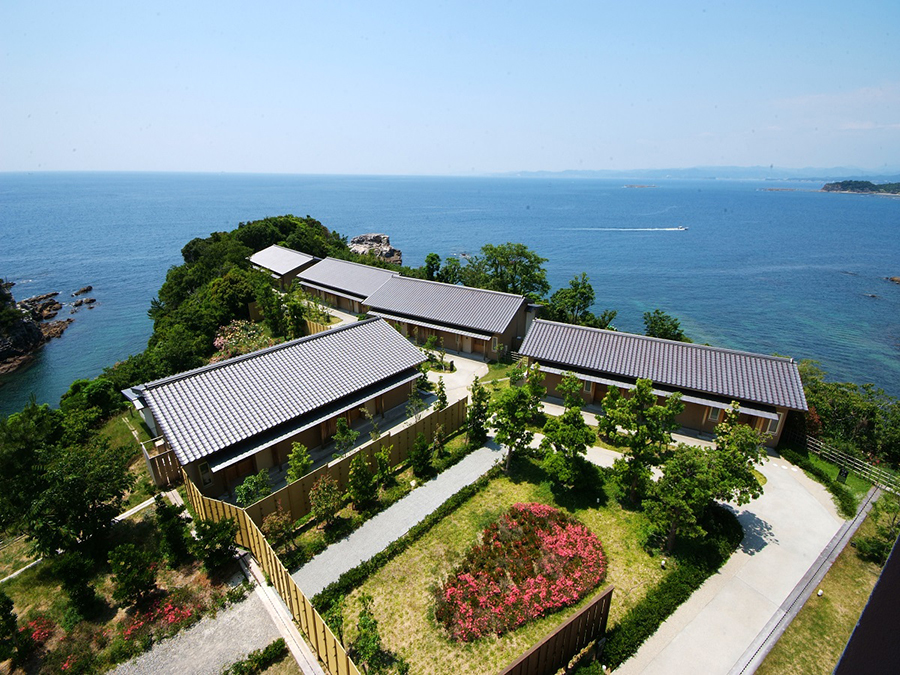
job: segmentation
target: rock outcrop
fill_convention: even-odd
[[[0,374],[11,372],[32,359],[34,353],[45,341],[41,328],[38,323],[29,317],[23,315],[22,319],[6,330],[0,330]]]
[[[894,276],[892,277],[887,277],[887,281],[888,280],[895,283],[900,284],[900,276]]]
[[[402,252],[392,247],[388,235],[380,233],[370,233],[354,237],[350,240],[349,247],[352,252],[362,255],[373,255],[378,257],[389,263],[402,265]]]
[[[48,293],[31,297],[16,303],[9,290],[14,284],[0,280],[0,374],[9,373],[29,362],[40,347],[52,338],[60,337],[72,322],[72,318],[50,322],[64,306],[57,300],[58,292]],[[93,307],[94,298],[76,301],[76,306],[87,302],[89,307]],[[72,296],[89,291],[92,287],[85,287]]]

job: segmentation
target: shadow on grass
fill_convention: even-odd
[[[609,497],[605,488],[605,476],[601,469],[592,464],[585,462],[582,469],[585,473],[578,486],[570,488],[556,484],[535,458],[513,458],[508,476],[509,480],[515,484],[529,483],[538,487],[540,498],[547,501],[554,501],[563,509],[571,513],[578,510],[603,507],[607,505]]]

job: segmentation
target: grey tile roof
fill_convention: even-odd
[[[328,286],[339,291],[348,292],[362,299],[372,293],[388,280],[394,276],[393,271],[329,257],[318,262],[302,272],[297,277],[302,281],[308,281],[318,285]]]
[[[383,320],[371,319],[327,331],[143,385],[143,396],[180,462],[185,464],[269,431],[278,426],[415,367],[424,360],[423,354]]]
[[[506,330],[518,310],[526,302],[523,296],[481,289],[398,276],[389,280],[365,300],[365,304],[375,311],[404,315],[434,322],[462,327],[493,334],[499,334]]]
[[[520,349],[520,353],[543,364],[559,364],[570,369],[617,375],[629,378],[644,378],[679,390],[700,392],[729,398],[806,411],[807,405],[797,365],[790,359],[671,341],[626,333],[576,326],[537,319],[532,325]]]
[[[315,258],[310,255],[280,246],[276,244],[256,252],[248,258],[251,263],[282,276],[313,262]]]

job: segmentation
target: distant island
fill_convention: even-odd
[[[830,192],[844,192],[864,194],[900,194],[900,183],[891,183],[875,184],[869,181],[851,180],[843,181],[825,184],[821,191]]]

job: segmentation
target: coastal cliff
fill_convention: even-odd
[[[59,293],[50,293],[33,297],[17,304],[9,290],[14,284],[0,281],[0,374],[10,373],[29,362],[37,351],[50,339],[61,336],[72,320],[45,321],[54,318],[63,305],[54,299]]]

